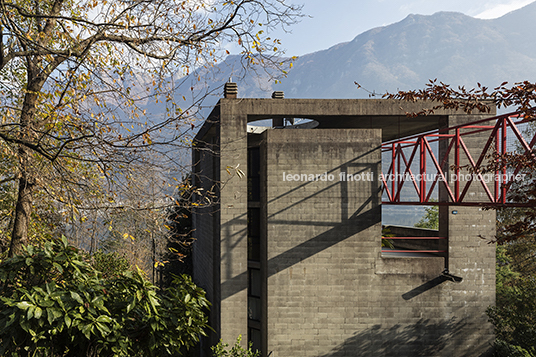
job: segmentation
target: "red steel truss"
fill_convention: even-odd
[[[507,154],[507,141],[516,140],[526,155],[530,153],[532,159],[536,161],[536,157],[532,150],[536,142],[536,133],[529,143],[524,138],[518,126],[528,121],[517,113],[510,113],[466,124],[388,142],[382,144],[382,154],[388,152],[391,159],[388,171],[382,174],[384,204],[413,205],[499,206],[527,206],[522,202],[507,202],[507,193],[513,182],[520,179],[521,166],[508,170],[502,166],[491,173],[482,171],[483,167],[488,164],[491,158]],[[486,144],[476,152],[474,148],[470,151],[465,142],[476,135],[480,138],[487,138]],[[443,198],[438,202],[432,198],[436,186],[444,192]],[[431,143],[439,143],[443,149],[439,153],[432,151]],[[477,190],[484,194],[478,195],[483,199],[467,199]],[[470,172],[460,166],[470,167]]]

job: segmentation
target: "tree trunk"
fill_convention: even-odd
[[[26,148],[22,147],[18,150],[21,156],[20,175],[18,186],[18,196],[14,214],[15,216],[8,257],[12,257],[20,252],[24,243],[25,245],[27,240],[32,206],[32,195],[34,187],[34,184],[29,176],[31,175],[28,169],[29,160],[29,156]]]
[[[27,244],[27,240],[30,222],[32,206],[32,196],[35,186],[35,179],[32,164],[32,157],[31,150],[21,143],[18,149],[19,167],[18,190],[18,195],[15,210],[14,226],[12,231],[10,247],[8,253],[8,257],[12,257],[20,252],[23,244]],[[32,121],[34,120],[38,98],[37,94],[40,89],[40,84],[36,81],[31,79],[36,78],[38,72],[32,66],[28,66],[28,75],[29,81],[22,108],[20,118],[20,127],[19,138],[24,141],[31,142],[32,134],[31,135]]]

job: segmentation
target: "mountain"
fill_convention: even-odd
[[[261,76],[250,74],[239,82],[239,97],[268,97],[273,90],[284,90],[286,98],[353,98],[368,97],[368,93],[363,90],[357,90],[354,80],[370,91],[381,92],[422,88],[430,79],[437,79],[454,86],[461,85],[472,87],[478,82],[488,86],[495,86],[505,81],[511,83],[523,80],[536,80],[536,21],[536,2],[496,19],[488,20],[477,19],[456,12],[441,12],[431,15],[410,15],[401,21],[387,26],[375,28],[356,36],[352,41],[336,45],[328,49],[305,55],[299,58],[281,84],[276,84],[265,74]],[[220,85],[233,74],[233,68],[240,68],[237,56],[230,56],[219,68],[221,76],[215,82]]]

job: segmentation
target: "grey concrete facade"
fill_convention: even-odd
[[[495,300],[495,248],[478,237],[495,235],[495,213],[475,207],[456,207],[456,215],[447,207],[441,207],[440,235],[448,236],[448,257],[386,258],[381,255],[381,141],[473,121],[478,117],[455,112],[438,111],[434,116],[407,118],[404,112],[419,112],[426,103],[405,103],[383,100],[224,99],[216,106],[197,136],[194,151],[194,185],[215,192],[219,198],[216,203],[200,209],[195,213],[194,279],[206,292],[213,305],[210,320],[215,332],[203,345],[205,356],[219,338],[230,344],[241,334],[245,342],[252,327],[261,331],[260,347],[264,356],[278,357],[295,356],[477,356],[488,354],[493,338],[493,331],[484,312]],[[271,129],[259,134],[247,134],[247,123],[257,119],[306,118],[317,120],[319,124],[316,129]],[[252,220],[248,214],[252,209],[260,213],[260,254],[255,262],[248,261],[248,225]],[[260,271],[260,316],[253,326],[248,308],[248,286],[251,291],[251,268]],[[259,147],[259,198],[252,199],[248,187],[248,148]],[[327,175],[315,181],[289,180],[294,174]],[[464,278],[461,282],[447,281],[440,275],[446,266],[452,275]],[[341,180],[341,173],[361,175],[364,179],[357,181]],[[465,142],[470,149],[481,147],[480,138]]]

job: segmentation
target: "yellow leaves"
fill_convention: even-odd
[[[164,266],[164,263],[159,261],[157,261],[154,263],[154,267],[157,268],[159,266]]]
[[[150,145],[152,144],[152,141],[149,134],[148,133],[144,133],[143,135],[142,133],[143,141],[146,143]]]
[[[129,237],[131,241],[134,242],[135,240],[135,238],[131,235],[128,233],[124,233],[123,235],[123,239],[128,239]]]
[[[237,168],[241,165],[239,164],[238,163],[236,167],[228,166],[226,167],[226,171],[230,176],[232,175],[231,170],[232,170],[236,173],[239,178],[241,178],[245,177],[245,176],[244,172],[241,169]]]

